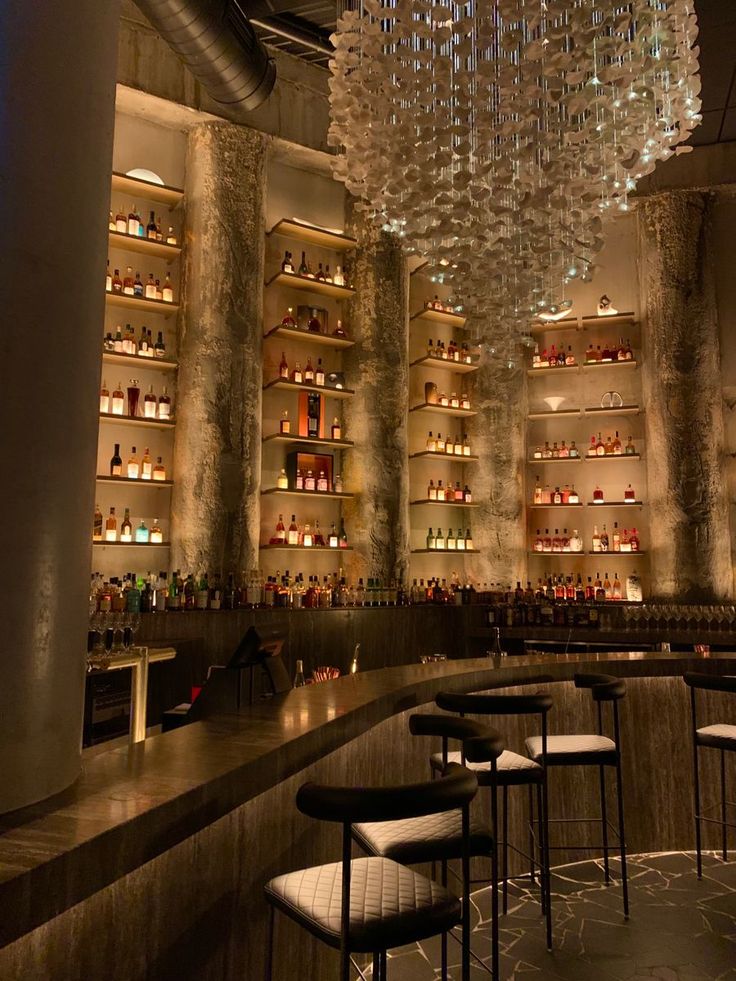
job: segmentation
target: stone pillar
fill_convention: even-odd
[[[478,372],[474,376],[474,389],[471,396],[473,407],[479,413],[468,421],[472,452],[480,457],[478,464],[469,473],[474,502],[479,503],[479,508],[470,512],[474,545],[482,554],[466,557],[466,570],[475,581],[508,583],[526,579],[526,543],[524,511],[525,432],[527,407],[526,376],[524,361],[521,355],[513,359],[511,369],[508,360],[501,360],[484,352]],[[481,326],[468,323],[478,336],[485,335]]]
[[[187,237],[185,244],[185,286],[179,350],[179,391],[186,394],[178,400],[174,460],[175,483],[172,499],[172,565],[186,571],[234,571],[257,567],[260,525],[261,413],[262,391],[262,322],[264,267],[264,179],[267,138],[255,131],[228,123],[207,122],[190,130],[186,170]]]
[[[349,328],[357,344],[345,352],[343,362],[347,376],[356,389],[356,398],[345,402],[346,437],[355,442],[355,448],[345,454],[344,484],[356,492],[356,498],[343,504],[347,533],[356,551],[348,554],[346,565],[350,578],[371,576],[408,581],[410,545],[408,447],[408,269],[398,241],[370,226],[355,213],[348,226],[360,243],[350,267],[357,294],[350,307]]]
[[[0,147],[0,199],[2,203],[0,283],[3,323],[0,335],[0,412],[2,419],[0,538],[5,559],[4,620],[0,650],[2,681],[0,688],[0,812],[7,812],[63,790],[79,775],[97,436],[107,234],[113,135],[118,5],[90,0],[54,0],[44,4],[4,4],[0,10],[0,87],[4,93]],[[60,28],[73,26],[74,67],[70,70],[69,45],[61,42]]]
[[[642,307],[645,313],[643,384],[647,444],[652,586],[652,595],[692,601],[725,600],[733,596],[727,490],[724,474],[724,429],[721,404],[720,357],[711,232],[713,197],[703,192],[672,191],[644,199],[639,206]]]

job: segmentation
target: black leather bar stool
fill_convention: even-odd
[[[387,981],[387,950],[449,931],[462,921],[461,902],[446,888],[390,859],[379,857],[351,858],[351,825],[358,823],[423,817],[445,811],[460,811],[463,830],[469,830],[469,806],[477,791],[477,779],[468,769],[452,765],[440,779],[419,784],[378,788],[353,788],[304,784],[297,793],[296,803],[299,810],[312,818],[342,823],[342,861],[291,872],[273,879],[265,885],[265,896],[271,905],[265,981],[271,981],[276,910],[281,911],[327,945],[340,950],[340,981],[349,981],[353,953],[373,954],[373,975],[376,981]],[[464,834],[463,862],[467,861],[468,833]]]
[[[536,837],[534,831],[534,805],[536,800],[539,831],[540,897],[542,911],[546,918],[546,943],[550,950],[552,945],[552,926],[549,881],[549,865],[546,811],[546,780],[544,768],[540,762],[505,749],[495,762],[497,787],[502,789],[502,828],[499,834],[497,823],[497,805],[492,791],[492,832],[496,838],[502,855],[502,877],[503,913],[508,911],[508,847],[530,860],[530,882],[535,882],[535,867]],[[547,715],[553,704],[550,696],[545,693],[512,695],[490,694],[473,694],[440,692],[435,699],[437,707],[463,715],[505,716],[538,715],[542,744],[547,742]],[[508,842],[508,789],[517,786],[528,787],[530,848],[529,856]],[[437,772],[448,762],[459,762],[459,754],[455,752],[448,753],[445,742],[441,754],[435,754],[429,759],[432,771]],[[469,761],[466,765],[477,775],[480,785],[488,786],[491,782],[488,764],[475,764]],[[492,881],[493,895],[497,892],[498,875],[494,874]]]
[[[701,821],[721,824],[722,842],[722,857],[725,862],[728,856],[728,828],[735,828],[736,825],[727,821],[727,806],[734,803],[727,801],[726,790],[725,753],[736,751],[736,725],[719,723],[698,727],[696,708],[696,689],[736,693],[736,677],[720,676],[694,672],[687,672],[682,677],[691,690],[691,702],[694,780],[694,812],[696,836],[697,870],[698,879],[702,877],[702,860]],[[718,804],[701,809],[700,796],[699,758],[698,750],[702,747],[720,750],[720,820],[706,815]]]
[[[353,839],[369,854],[393,860],[405,865],[441,862],[441,885],[447,887],[447,862],[462,859],[463,936],[462,941],[462,980],[470,981],[470,858],[487,857],[497,862],[493,837],[480,821],[471,818],[468,829],[463,828],[461,811],[456,810],[395,821],[385,821],[354,824],[352,829]],[[495,772],[495,762],[503,751],[503,743],[499,734],[472,720],[427,714],[417,714],[410,717],[409,726],[413,734],[463,740],[464,753],[484,762]],[[496,915],[492,920],[492,967],[494,977],[498,977],[498,926]],[[441,956],[442,972],[447,972],[447,934],[443,932]]]
[[[621,865],[624,916],[628,918],[629,913],[621,765],[620,733],[618,703],[627,694],[624,680],[601,674],[576,674],[573,679],[576,687],[589,689],[597,706],[598,733],[591,734],[548,735],[545,746],[541,737],[531,737],[526,740],[527,753],[531,759],[543,765],[545,771],[557,766],[597,766],[599,771],[602,841],[605,881],[607,885],[610,881],[608,830],[612,830],[618,837]],[[608,767],[615,768],[618,815],[618,829],[607,820],[605,773]],[[613,740],[604,734],[602,703],[611,704]],[[597,819],[584,818],[554,819],[548,817],[548,824],[584,822]],[[600,846],[563,846],[570,850],[594,850]],[[548,779],[543,787],[546,798]]]

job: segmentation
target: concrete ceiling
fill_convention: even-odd
[[[694,0],[700,28],[699,38],[702,85],[703,121],[691,138],[691,143],[698,146],[736,140],[736,0]],[[246,7],[253,16],[263,17],[285,28],[304,32],[318,42],[329,47],[329,36],[335,25],[337,0],[252,0]],[[327,67],[328,55],[285,39],[266,29],[258,28],[258,33],[267,43],[319,65]]]

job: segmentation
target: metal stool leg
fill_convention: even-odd
[[[269,904],[269,917],[266,956],[265,969],[265,981],[272,981],[273,957],[275,922],[275,907]]]
[[[544,837],[545,831],[543,823],[543,810],[542,785],[538,783],[536,796],[537,800],[537,809],[538,839],[537,844],[539,855],[539,874],[540,896],[541,911],[545,915],[547,907],[546,890],[547,886],[545,876],[544,845]]]
[[[383,951],[381,954],[381,972],[380,981],[387,981],[387,952]]]
[[[530,866],[530,884],[534,885],[536,880],[535,873],[535,853],[534,822],[534,802],[533,787],[529,783],[528,790],[529,825],[529,844]]]
[[[505,916],[508,911],[508,787],[504,786],[502,795],[503,813],[502,817],[503,827],[502,833],[503,843],[503,866],[502,870],[503,884],[503,904],[502,909]]]
[[[600,792],[602,834],[604,865],[605,882],[607,885],[611,882],[610,875],[608,838],[608,831],[606,801],[605,768],[602,766],[599,767]]]
[[[722,749],[720,752],[721,775],[721,813],[722,835],[722,859],[727,862],[727,816],[726,793],[726,780],[725,753]]]
[[[493,832],[494,838],[492,854],[491,889],[491,969],[493,981],[500,981],[499,958],[499,907],[498,900],[499,868],[497,838],[497,808],[495,799],[496,795],[492,792]]]
[[[699,769],[698,748],[695,742],[693,748],[694,778],[694,801],[696,841],[697,879],[702,878],[702,844],[701,829],[700,806],[700,792]]]
[[[547,776],[545,768],[542,787],[542,812],[541,816],[542,834],[542,852],[543,856],[546,903],[546,937],[548,950],[552,950],[552,909],[550,858],[549,841],[549,823],[548,818],[549,810]]]
[[[441,963],[442,977],[443,981],[447,978],[448,962],[448,943],[447,932],[441,933]],[[444,859],[441,863],[441,885],[446,888],[447,886],[447,863]]]
[[[623,795],[620,754],[616,763],[616,772],[618,815],[621,866],[624,916],[628,919],[629,913],[628,888],[627,873]]]

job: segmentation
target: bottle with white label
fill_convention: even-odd
[[[167,389],[165,386],[162,394],[158,400],[158,415],[159,419],[169,420],[171,416],[171,400],[167,393]]]
[[[125,396],[120,382],[112,394],[111,405],[111,413],[117,415],[124,415]]]
[[[108,413],[110,410],[110,396],[105,380],[103,380],[99,396],[99,411],[102,413]]]
[[[170,274],[167,272],[164,285],[163,287],[162,296],[164,302],[173,303],[174,300],[173,285],[171,281]]]

